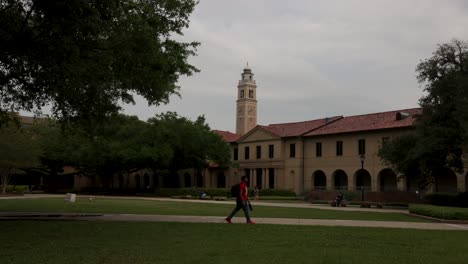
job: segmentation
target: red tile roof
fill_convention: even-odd
[[[376,113],[361,115],[345,117],[330,124],[308,133],[304,136],[311,136],[331,134],[346,133],[362,131],[367,131],[385,129],[408,127],[412,126],[415,120],[413,115],[422,113],[420,108],[414,108],[412,109],[408,109],[385,112]],[[400,120],[396,120],[397,113],[407,113],[409,116]]]
[[[235,142],[240,138],[240,135],[235,134],[228,131],[214,130],[213,131],[213,132],[221,136],[223,140],[230,143]]]
[[[281,137],[285,137],[298,136],[326,125],[330,124],[339,119],[344,118],[341,116],[336,116],[334,117],[326,118],[315,120],[306,121],[300,122],[289,123],[271,124],[267,126],[259,126]]]

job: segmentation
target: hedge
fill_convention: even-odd
[[[23,193],[29,191],[29,187],[26,185],[7,185],[6,192],[9,193],[15,192],[16,193]],[[1,184],[0,186],[0,190],[1,190],[3,186]]]
[[[231,198],[230,188],[170,188],[162,188],[154,190],[154,196],[167,197],[188,195],[198,197],[202,191],[208,196],[220,196],[227,197]],[[259,191],[259,196],[271,196],[292,197],[296,197],[296,194],[292,191],[288,190],[272,189],[263,189]],[[249,196],[252,197],[254,196],[254,190],[251,188],[249,188]]]
[[[424,196],[423,198],[426,204],[427,203],[433,205],[442,206],[461,207],[468,208],[468,192],[463,192],[461,193],[431,193]]]
[[[441,219],[448,220],[468,220],[468,208],[451,207],[447,207],[431,205],[410,204],[409,209],[409,213],[425,216]]]

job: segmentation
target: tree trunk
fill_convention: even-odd
[[[0,169],[0,174],[2,186],[2,190],[1,194],[5,194],[6,193],[6,189],[10,179],[10,169]]]

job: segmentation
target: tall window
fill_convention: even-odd
[[[274,145],[269,145],[269,158],[273,158],[274,156]]]
[[[338,156],[342,156],[343,154],[343,141],[336,141],[336,155]]]
[[[271,190],[272,189],[275,187],[275,183],[274,168],[269,168],[268,171],[268,175],[269,179],[268,186]]]
[[[358,142],[358,154],[365,154],[365,139],[359,139]]]
[[[249,90],[249,98],[253,98],[253,90]]]
[[[240,98],[244,98],[244,90],[240,90]]]
[[[295,149],[295,144],[290,144],[290,157],[293,158],[294,158],[296,154],[295,153],[296,147]]]
[[[248,160],[249,158],[249,147],[245,147],[245,160]]]
[[[234,148],[233,158],[234,160],[238,160],[238,148]]]
[[[317,142],[316,145],[316,157],[321,157],[322,155],[322,144],[321,142]]]
[[[261,159],[261,146],[256,146],[256,155],[257,159]]]

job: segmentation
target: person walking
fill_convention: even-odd
[[[237,188],[238,187],[239,189],[236,196],[236,206],[231,213],[226,219],[225,217],[225,221],[232,224],[231,220],[240,209],[243,209],[245,216],[247,224],[255,224],[250,218],[248,195],[248,190],[247,186],[248,182],[248,177],[246,176],[242,176],[241,179],[241,183],[237,185],[233,186],[233,188]]]

